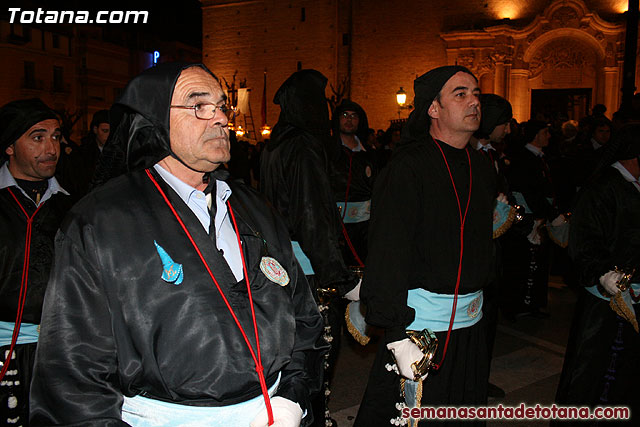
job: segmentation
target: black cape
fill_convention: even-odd
[[[261,158],[261,191],[284,218],[293,240],[297,240],[310,261],[315,273],[315,283],[320,287],[335,287],[343,295],[355,286],[354,278],[345,265],[339,248],[340,220],[330,184],[327,148],[329,141],[329,130],[328,111],[324,97],[325,77],[313,70],[304,70],[291,76],[276,93],[276,101],[281,107],[281,115]]]
[[[608,301],[594,296],[586,291],[582,291],[577,304],[555,402],[565,405],[591,406],[606,405],[622,405],[631,407],[632,419],[637,420],[640,412],[640,399],[637,392],[637,386],[640,381],[640,335],[633,330],[632,326],[614,313]],[[591,286],[599,283],[599,277],[616,266],[627,269],[637,269],[631,282],[640,283],[640,192],[615,169],[608,166],[581,194],[571,220],[569,251],[579,273],[580,285]],[[634,304],[636,318],[640,318],[640,305]]]
[[[254,363],[242,337],[219,293],[180,226],[152,183],[142,170],[115,179],[88,195],[72,209],[57,238],[56,261],[46,299],[32,391],[32,422],[37,423],[107,425],[118,423],[123,396],[143,395],[157,399],[186,404],[216,406],[241,402],[261,394]],[[321,351],[315,344],[322,330],[322,322],[308,285],[294,257],[284,224],[259,196],[245,186],[230,183],[233,193],[229,201],[235,211],[248,269],[260,338],[262,358],[268,385],[273,384],[278,372],[283,371],[278,393],[307,409],[309,392],[319,389]],[[255,341],[245,281],[237,282],[221,254],[193,213],[161,179],[157,179],[192,235],[229,300],[255,349]],[[290,283],[283,287],[269,280],[259,269],[264,243],[253,233],[257,230],[266,241],[269,255],[279,261],[290,277]],[[178,286],[161,280],[163,265],[154,242],[160,245],[184,270],[184,282]]]

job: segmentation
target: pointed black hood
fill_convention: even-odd
[[[274,96],[274,103],[280,105],[281,110],[278,121],[274,127],[268,147],[270,150],[274,149],[283,133],[290,131],[292,127],[316,135],[324,136],[329,134],[330,127],[328,107],[325,95],[327,79],[323,74],[316,70],[308,69],[295,72],[283,83]]]
[[[170,106],[175,84],[183,70],[195,66],[200,67],[210,74],[217,80],[216,76],[203,64],[174,62],[176,63],[164,63],[148,69],[132,79],[125,88],[121,96],[111,108],[110,115],[112,131],[108,145],[113,145],[112,149],[122,150],[128,170],[151,167],[160,160],[172,154],[169,140]]]

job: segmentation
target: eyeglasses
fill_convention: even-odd
[[[358,119],[359,117],[357,113],[349,113],[345,111],[340,114],[341,117],[345,119],[352,119],[350,120]]]
[[[204,120],[209,120],[213,118],[218,110],[219,110],[228,117],[237,110],[235,108],[226,104],[220,105],[209,103],[199,103],[192,106],[174,105],[169,106],[172,108],[190,109],[194,111],[196,118]]]

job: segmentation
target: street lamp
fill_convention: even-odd
[[[399,87],[401,88],[396,92],[396,99],[397,103],[401,108],[405,105],[407,97],[407,93],[404,91],[403,87]]]
[[[413,108],[413,106],[411,105],[407,105],[407,94],[403,87],[399,87],[401,88],[396,92],[396,101],[398,105],[398,120],[401,120],[401,114],[402,110],[406,109],[409,110]]]

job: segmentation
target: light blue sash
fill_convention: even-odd
[[[413,289],[408,291],[407,305],[415,310],[415,316],[414,320],[407,328],[407,330],[417,330],[430,329],[435,332],[448,331],[453,305],[454,295],[433,293],[423,289]],[[482,290],[470,294],[458,295],[456,314],[452,330],[474,326],[482,317],[483,294]]]
[[[606,297],[601,294],[597,288],[597,285],[593,285],[595,286],[585,287],[586,290],[595,296],[604,300],[609,301],[611,297]],[[632,282],[631,287],[636,295],[640,293],[640,283],[633,283]],[[640,303],[640,302],[635,302],[634,300],[633,305]]]
[[[292,241],[293,252],[305,275],[309,276],[315,274],[310,261],[302,249],[300,245],[297,241]]]
[[[22,322],[21,325],[17,341],[15,342],[18,344],[23,344],[34,343],[38,341],[39,334],[38,329],[39,325]],[[6,346],[11,344],[11,342],[14,326],[14,322],[10,322],[0,321],[0,346]]]
[[[366,221],[370,219],[371,204],[371,200],[366,200],[368,201],[354,202],[349,201],[346,205],[346,212],[343,217],[343,213],[345,209],[345,202],[338,202],[336,203],[344,223],[356,223]]]
[[[124,397],[124,402],[122,408],[122,420],[134,427],[155,427],[159,426],[182,427],[226,427],[231,426],[248,427],[259,412],[265,409],[264,397],[260,394],[254,398],[238,404],[219,407],[206,407],[190,406],[166,402],[139,396],[131,397]],[[275,383],[268,391],[270,398],[275,393],[280,381],[280,372]]]

